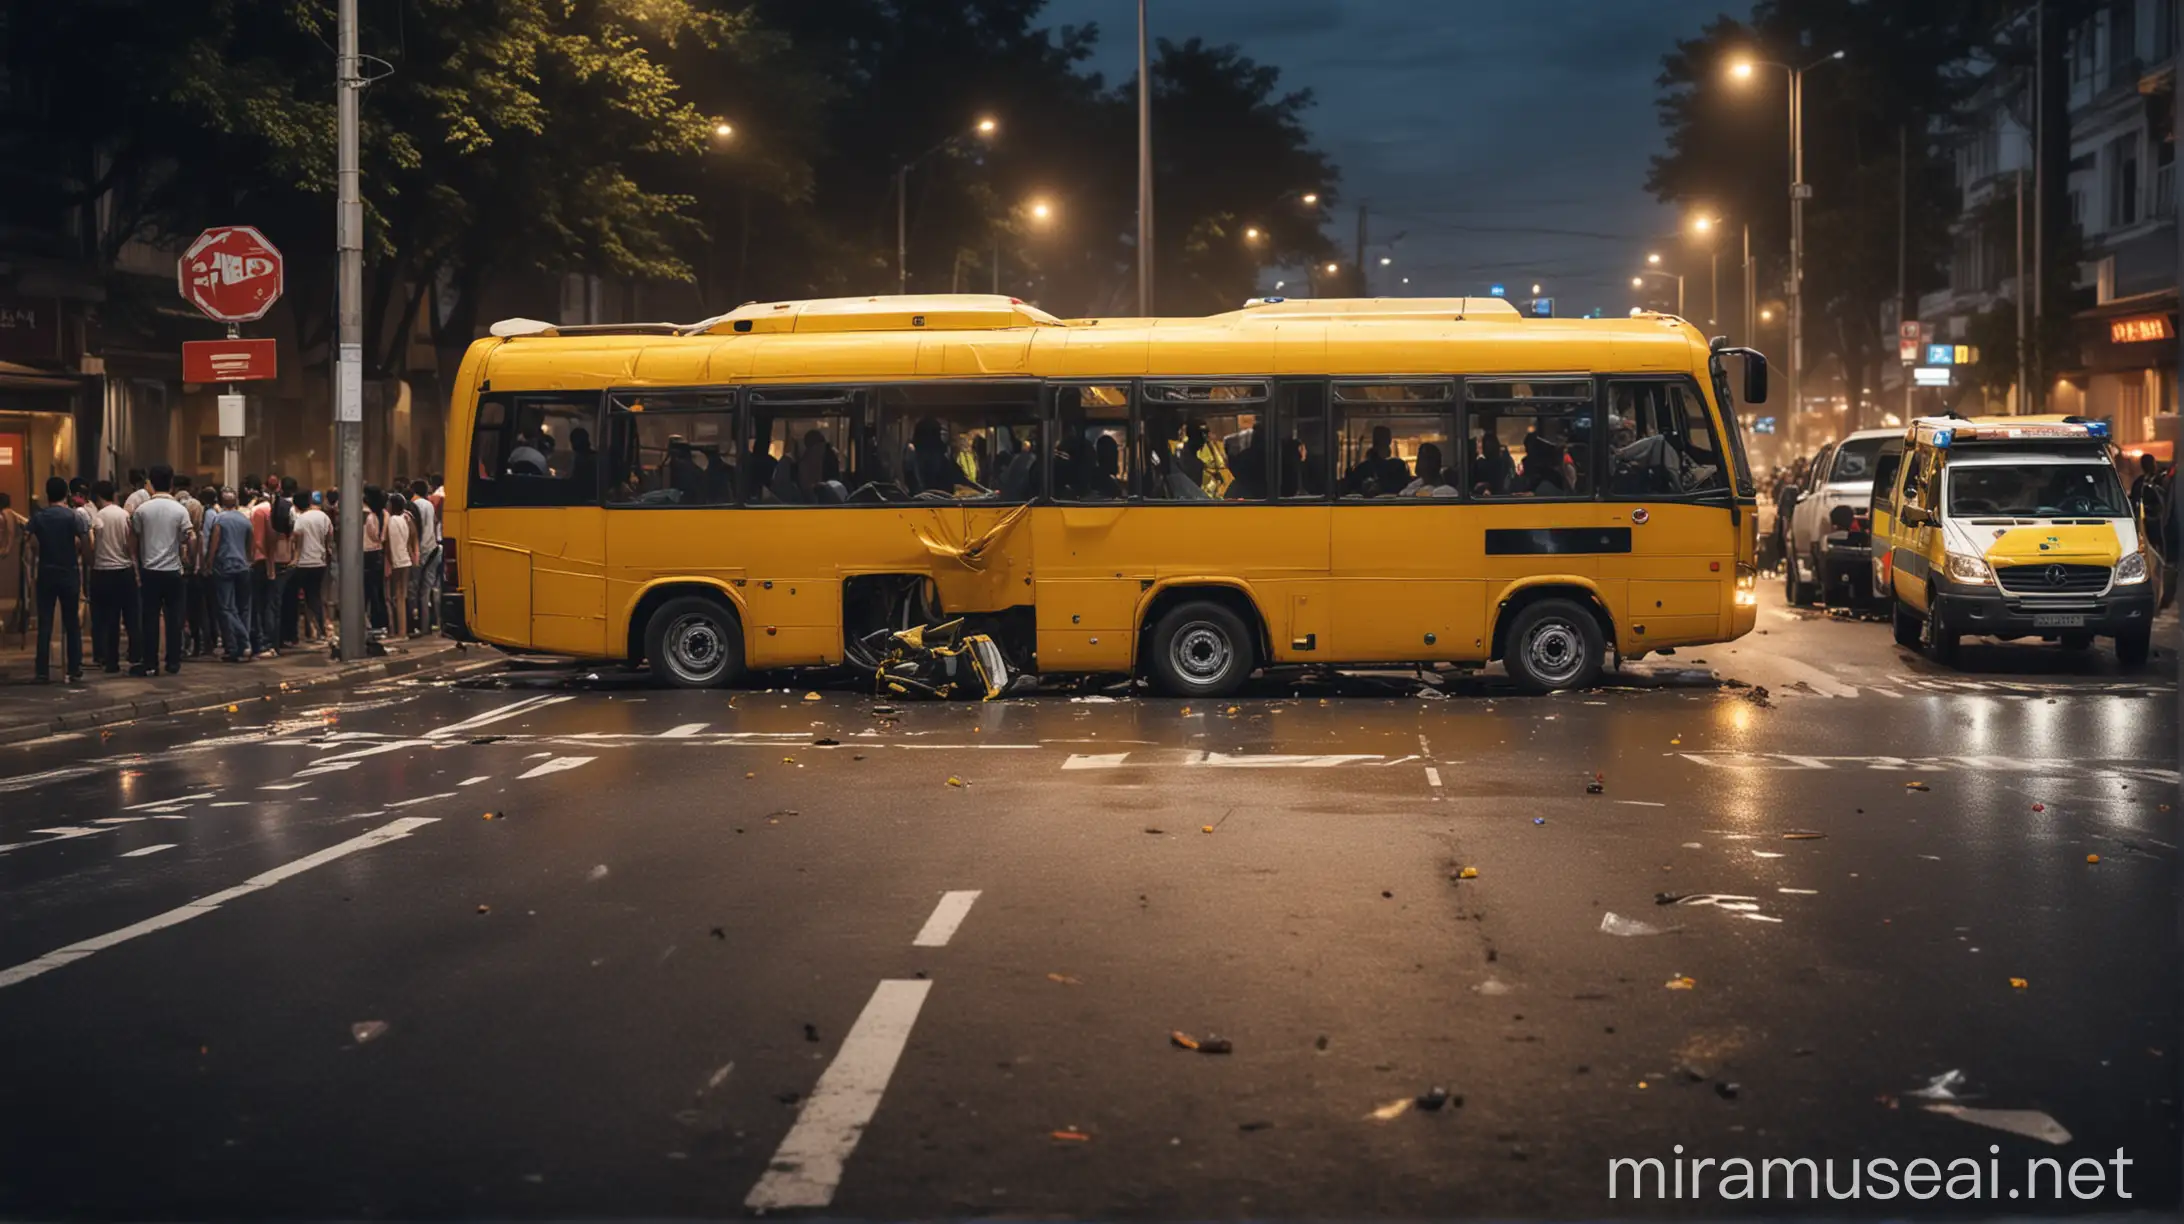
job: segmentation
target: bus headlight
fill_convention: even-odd
[[[1949,552],[1946,561],[1946,572],[1949,579],[1955,582],[1974,585],[1992,585],[1994,580],[1990,565],[1981,557],[1965,554]]]
[[[1734,605],[1740,607],[1753,607],[1757,604],[1756,587],[1756,568],[1752,565],[1740,562],[1736,567]]]
[[[2148,581],[2149,573],[2144,554],[2140,552],[2133,552],[2123,557],[2115,568],[2113,579],[2115,585],[2139,584]]]

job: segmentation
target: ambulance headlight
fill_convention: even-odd
[[[2149,579],[2148,567],[2143,552],[2132,552],[2121,559],[2114,572],[2114,583],[2120,585],[2144,583]]]
[[[1994,581],[1991,567],[1982,557],[1952,552],[1947,555],[1946,574],[1950,580],[1959,583],[1977,585],[1991,585]]]

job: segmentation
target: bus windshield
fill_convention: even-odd
[[[1947,512],[1952,516],[2033,517],[2123,517],[2129,513],[2123,491],[2112,467],[2103,462],[1963,467],[1951,469]]]

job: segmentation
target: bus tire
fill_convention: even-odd
[[[1232,609],[1213,601],[1193,600],[1173,607],[1159,618],[1151,634],[1150,669],[1156,686],[1167,695],[1186,698],[1227,696],[1239,689],[1254,667],[1255,645],[1249,626]]]
[[[2144,666],[2150,657],[2151,641],[2151,628],[2143,628],[2119,634],[2115,640],[2115,652],[2120,666],[2129,669],[2136,669]]]
[[[1919,618],[1901,598],[1895,598],[1892,605],[1892,626],[1896,645],[1914,649],[1920,647],[1922,629]]]
[[[1509,630],[1504,651],[1504,666],[1519,689],[1529,694],[1542,695],[1564,689],[1584,689],[1594,684],[1600,675],[1605,644],[1600,625],[1590,609],[1568,599],[1545,599],[1522,608]]]
[[[740,626],[733,612],[720,601],[700,596],[682,596],[669,600],[653,611],[645,626],[645,655],[655,681],[678,689],[727,686],[742,674],[744,654]]]

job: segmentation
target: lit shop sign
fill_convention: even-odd
[[[1929,386],[1944,387],[1952,385],[1951,369],[1945,366],[1914,367],[1914,384],[1920,386]]]
[[[2175,332],[2166,315],[2156,314],[2115,319],[2110,322],[2111,342],[2119,344],[2170,340],[2175,338]]]

